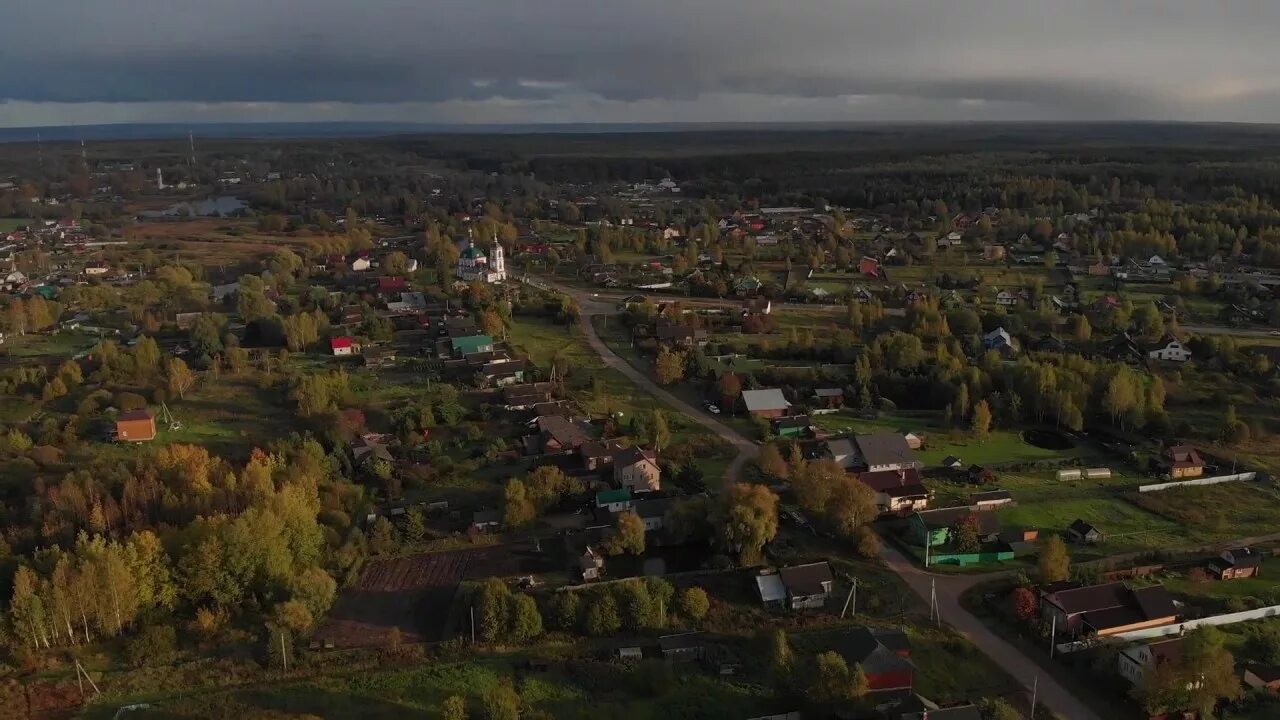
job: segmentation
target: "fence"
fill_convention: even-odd
[[[1199,486],[1241,481],[1252,481],[1256,479],[1257,472],[1245,472],[1228,475],[1198,478],[1190,480],[1143,485],[1138,487],[1138,492],[1155,492],[1182,486]]]
[[[1262,618],[1280,616],[1280,604],[1258,609],[1219,615],[1187,621],[1179,624],[1139,630],[1118,634],[1112,637],[1122,640],[1136,640],[1180,634],[1184,630],[1189,630],[1204,626],[1222,626]]]

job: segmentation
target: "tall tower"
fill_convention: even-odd
[[[496,276],[498,280],[505,280],[505,270],[504,251],[502,246],[499,242],[495,233],[493,237],[493,243],[491,251],[490,264],[490,274]]]

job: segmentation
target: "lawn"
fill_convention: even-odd
[[[29,218],[0,218],[0,232],[11,232],[32,224],[36,220]]]
[[[68,331],[49,334],[39,334],[29,333],[24,335],[6,334],[5,341],[0,350],[14,357],[25,357],[50,356],[69,357],[77,353],[94,347],[100,340],[99,336],[73,331]]]
[[[981,465],[1022,462],[1060,457],[1070,457],[1080,453],[1079,449],[1060,451],[1037,447],[1024,441],[1018,432],[998,430],[990,433],[982,440],[969,433],[943,428],[937,424],[939,417],[935,414],[882,413],[872,419],[852,411],[844,410],[833,414],[811,416],[815,425],[830,433],[850,433],[859,434],[909,431],[926,434],[927,438],[926,446],[916,454],[927,465],[939,465],[946,456],[958,456],[964,463]]]
[[[208,693],[158,701],[154,709],[130,715],[142,719],[190,717],[260,717],[303,713],[338,720],[349,718],[399,720],[406,717],[439,718],[442,701],[454,694],[465,698],[475,717],[479,716],[482,695],[504,682],[514,682],[524,704],[555,718],[619,717],[660,719],[672,717],[743,718],[773,705],[757,686],[732,684],[694,671],[666,680],[652,678],[662,674],[634,672],[619,664],[579,663],[560,670],[518,673],[509,661],[484,660],[467,663],[436,664],[325,677],[261,688]],[[91,718],[109,718],[115,707],[101,706],[90,711]]]

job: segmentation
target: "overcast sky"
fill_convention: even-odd
[[[1146,119],[1280,122],[1280,0],[442,0],[5,0],[0,6],[5,32],[0,47],[0,126],[133,122],[372,120],[462,123],[587,122],[1070,120]]]

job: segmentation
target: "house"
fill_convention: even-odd
[[[864,275],[874,278],[878,278],[882,276],[882,271],[880,262],[878,259],[864,255],[858,262],[858,272]]]
[[[394,366],[397,356],[395,350],[390,348],[366,346],[362,350],[363,361],[366,368],[373,369],[380,369]]]
[[[1148,674],[1156,668],[1166,664],[1175,667],[1181,662],[1183,654],[1183,638],[1176,637],[1145,644],[1141,644],[1126,648],[1119,653],[1117,658],[1119,674],[1136,686],[1141,686]]]
[[[559,415],[537,417],[535,423],[541,437],[541,452],[548,454],[567,453],[574,451],[592,439],[588,431],[589,425],[583,421]]]
[[[1256,577],[1261,574],[1262,554],[1248,547],[1225,549],[1219,557],[1210,562],[1209,569],[1218,580],[1225,580]]]
[[[213,302],[221,302],[228,297],[238,294],[240,286],[240,282],[235,282],[226,284],[212,285],[210,289],[210,297]]]
[[[501,524],[501,512],[495,509],[486,509],[474,512],[472,518],[471,527],[478,532],[484,532],[498,529]]]
[[[808,415],[798,415],[779,418],[774,420],[772,429],[777,436],[785,438],[799,438],[809,436],[813,429],[813,425]]]
[[[613,463],[614,480],[615,484],[635,492],[655,492],[661,488],[661,472],[655,451],[633,447],[621,451],[615,455]]]
[[[826,441],[825,446],[825,454],[832,459],[844,469],[848,470],[854,466],[857,460],[857,450],[851,438],[838,438]]]
[[[734,292],[740,296],[744,296],[751,295],[759,291],[763,285],[758,279],[753,276],[745,276],[734,279],[733,288]]]
[[[1280,666],[1274,665],[1268,665],[1250,664],[1245,668],[1242,680],[1247,687],[1255,689],[1266,689],[1273,693],[1280,691]]]
[[[921,482],[918,468],[859,473],[856,479],[876,493],[876,503],[882,513],[899,513],[909,511],[922,510],[928,507],[930,496],[929,492]]]
[[[894,471],[920,468],[921,464],[916,458],[903,435],[886,432],[864,435],[858,435],[853,438],[857,453],[855,464],[869,472]]]
[[[1014,292],[1006,290],[1002,290],[997,293],[995,300],[997,305],[1012,307],[1018,305],[1020,301],[1020,298],[1018,294]]]
[[[695,328],[686,324],[668,323],[660,323],[656,329],[656,336],[659,341],[676,347],[689,348],[706,344],[708,339],[707,330],[700,328]]]
[[[994,490],[970,494],[969,499],[970,507],[976,510],[990,510],[1013,505],[1014,501],[1012,495],[1008,491],[1002,490]]]
[[[779,418],[792,406],[784,397],[781,389],[774,388],[755,390],[744,390],[741,395],[744,404],[749,414],[757,417],[770,418]]]
[[[372,262],[370,258],[365,256],[360,256],[351,261],[350,267],[353,272],[362,272],[370,270],[372,266]]]
[[[377,279],[377,292],[382,295],[393,293],[404,292],[409,289],[408,281],[404,277],[396,276],[384,276]]]
[[[1172,479],[1186,479],[1199,477],[1204,474],[1205,464],[1194,447],[1187,445],[1173,445],[1164,449],[1161,458],[1163,467]]]
[[[966,471],[966,476],[967,482],[977,485],[986,485],[996,481],[998,479],[995,473],[989,469],[973,463]]]
[[[814,399],[825,408],[838,408],[843,406],[844,398],[844,391],[840,388],[817,388],[814,392]]]
[[[599,579],[603,575],[604,567],[604,554],[588,545],[579,556],[578,561],[578,567],[582,577],[586,581]]]
[[[955,507],[918,511],[910,518],[909,531],[914,542],[920,546],[933,547],[945,545],[954,540],[953,536],[956,526],[971,516],[977,521],[979,541],[984,543],[998,540],[1000,525],[998,514],[990,512],[976,512],[968,507]]]
[[[605,490],[597,493],[595,497],[596,508],[606,511],[611,514],[628,510],[632,508],[632,495],[629,489],[624,488]]]
[[[824,607],[833,590],[834,579],[829,564],[825,561],[780,568],[778,576],[785,590],[787,607],[794,610],[801,609],[820,609]]]
[[[351,356],[358,350],[359,345],[353,338],[346,336],[339,336],[331,339],[330,342],[331,351],[334,356]]]
[[[706,649],[705,635],[699,631],[694,631],[658,637],[658,645],[664,659],[669,663],[698,661],[704,657]]]
[[[1110,265],[1104,260],[1101,259],[1096,262],[1089,265],[1086,271],[1088,275],[1098,277],[1105,277],[1110,275],[1111,269]]]
[[[925,445],[925,436],[909,431],[904,433],[903,436],[909,449],[914,450],[919,450]]]
[[[1184,343],[1171,333],[1167,333],[1160,342],[1147,349],[1147,357],[1156,360],[1174,362],[1185,362],[1191,358],[1192,354],[1190,350]]]
[[[844,658],[848,666],[861,665],[871,692],[897,692],[910,691],[914,685],[914,666],[910,659],[911,655],[910,641],[902,630],[874,629],[859,627],[839,635],[835,640],[835,649]]]
[[[1068,538],[1073,542],[1080,544],[1097,544],[1103,542],[1105,538],[1104,534],[1093,525],[1081,519],[1075,519],[1067,529]]]
[[[583,444],[578,448],[578,453],[586,470],[593,471],[599,471],[607,467],[613,467],[616,454],[625,449],[615,441],[591,441]],[[539,415],[548,414],[554,414],[567,415],[567,410],[563,413],[539,413]]]
[[[350,448],[353,459],[353,464],[358,467],[374,460],[379,460],[389,463],[393,463],[394,459],[387,445],[387,441],[391,436],[381,435],[374,433],[366,433],[352,442]]]
[[[988,243],[983,245],[983,259],[989,261],[997,261],[1004,260],[1006,256],[1006,246],[999,244],[992,244]]]
[[[760,315],[770,315],[772,308],[771,300],[764,298],[751,298],[743,302],[743,316]]]
[[[676,501],[672,498],[654,498],[650,499],[641,499],[634,501],[631,508],[641,519],[647,532],[655,532],[661,530],[664,526],[666,515]]]
[[[457,358],[468,354],[482,352],[492,352],[494,348],[494,341],[490,336],[482,334],[471,334],[450,338],[452,354]]]
[[[1083,635],[1109,636],[1136,630],[1165,626],[1177,622],[1177,612],[1170,596],[1161,584],[1131,590],[1121,581],[1088,586],[1068,582],[1049,585],[1040,589],[1040,606],[1042,621],[1047,625],[1056,625],[1057,632],[1073,637]]]
[[[525,410],[551,401],[553,397],[554,385],[548,381],[536,383],[510,386],[503,388],[503,400],[507,410]]]
[[[994,350],[1004,355],[1008,355],[1016,352],[1017,348],[1016,342],[1009,333],[1003,327],[999,327],[983,336],[983,346],[985,350]]]
[[[958,469],[962,467],[963,463],[961,458],[957,456],[951,456],[949,455],[944,458],[941,463],[942,467],[950,469]]]
[[[116,418],[115,433],[115,440],[123,442],[143,442],[153,440],[157,434],[155,419],[154,415],[147,409],[140,409],[121,414]]]
[[[1147,264],[1154,267],[1159,267],[1164,266],[1168,263],[1160,256],[1158,255],[1153,255],[1147,260]]]
[[[786,589],[778,573],[771,572],[755,576],[757,589],[762,602],[766,607],[782,607],[786,600]]]

